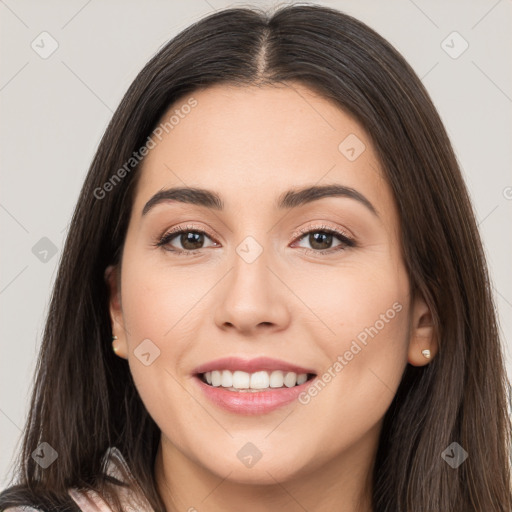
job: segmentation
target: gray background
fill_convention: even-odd
[[[174,35],[211,11],[235,5],[276,6],[276,2],[227,2],[220,0],[166,1],[116,1],[82,0],[54,1],[0,0],[1,46],[0,90],[2,160],[0,199],[1,251],[0,308],[0,489],[9,483],[13,455],[18,447],[51,290],[68,225],[84,177],[105,128],[126,89],[149,58]],[[512,240],[510,227],[512,218],[512,65],[512,0],[432,1],[423,0],[341,1],[312,2],[334,7],[363,20],[391,42],[402,53],[423,80],[447,128],[468,184],[488,258],[502,330],[508,373],[512,376],[512,274]],[[59,47],[47,57],[53,39]],[[39,36],[45,30],[51,36]]]

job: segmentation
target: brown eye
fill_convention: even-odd
[[[333,241],[333,235],[325,232],[315,232],[308,235],[308,240],[310,244],[313,249],[322,250],[329,249]]]
[[[201,230],[195,229],[177,228],[161,237],[155,246],[162,247],[168,251],[183,254],[194,254],[207,246],[204,245],[207,240],[211,240],[211,238],[208,234]],[[213,242],[210,246],[215,245]]]
[[[308,231],[303,231],[298,243],[306,241],[311,247],[303,247],[309,252],[315,252],[320,254],[337,252],[348,247],[353,247],[356,245],[354,241],[342,233],[332,229],[324,228],[320,229],[311,229]],[[335,243],[336,239],[340,242],[333,246],[333,243]]]
[[[204,241],[204,234],[197,232],[184,232],[176,236],[179,237],[179,241],[184,249],[189,250],[195,250],[200,249]]]

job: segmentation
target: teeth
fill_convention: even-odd
[[[250,388],[250,374],[245,372],[238,371],[233,372],[232,387],[239,389],[246,389]],[[226,372],[231,373],[227,369]]]
[[[212,386],[216,387],[221,385],[222,377],[221,372],[217,371],[212,371],[211,374]]]
[[[293,372],[290,372],[286,374],[284,378],[284,385],[287,387],[292,387],[296,385],[297,378],[297,374]]]
[[[223,387],[231,387],[233,384],[233,376],[230,371],[226,370],[222,372],[221,383],[220,385]]]
[[[265,371],[262,371],[251,374],[250,379],[250,389],[265,389],[269,387],[269,381],[270,381],[268,373]]]
[[[307,374],[299,374],[297,377],[297,385],[300,385],[307,381]]]
[[[278,388],[283,387],[284,380],[284,376],[282,371],[275,371],[271,373],[270,378],[270,387],[273,388]]]
[[[251,374],[243,371],[238,371],[232,372],[228,370],[206,372],[203,375],[206,382],[214,387],[222,387],[233,391],[246,390],[248,391],[287,387],[288,388],[303,384],[307,381],[308,377],[307,373],[298,374],[294,372],[285,372],[278,370],[270,373],[266,371],[258,371]]]

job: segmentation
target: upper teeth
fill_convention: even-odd
[[[218,371],[205,372],[204,376],[208,384],[216,387],[220,386],[225,388],[244,389],[261,389],[272,388],[291,387],[302,384],[307,381],[307,373],[298,374],[293,372],[274,371],[270,373],[266,371],[258,371],[253,373],[249,373],[242,371],[235,371],[224,370]]]

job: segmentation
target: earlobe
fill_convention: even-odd
[[[117,266],[110,265],[106,269],[104,275],[105,281],[109,290],[109,309],[111,321],[112,337],[112,348],[115,354],[127,360],[127,344],[122,313],[118,270]]]
[[[411,319],[410,337],[408,355],[408,362],[414,366],[423,366],[429,363],[437,353],[438,347],[438,343],[435,334],[435,330],[430,309],[422,297],[417,297],[414,301]]]

